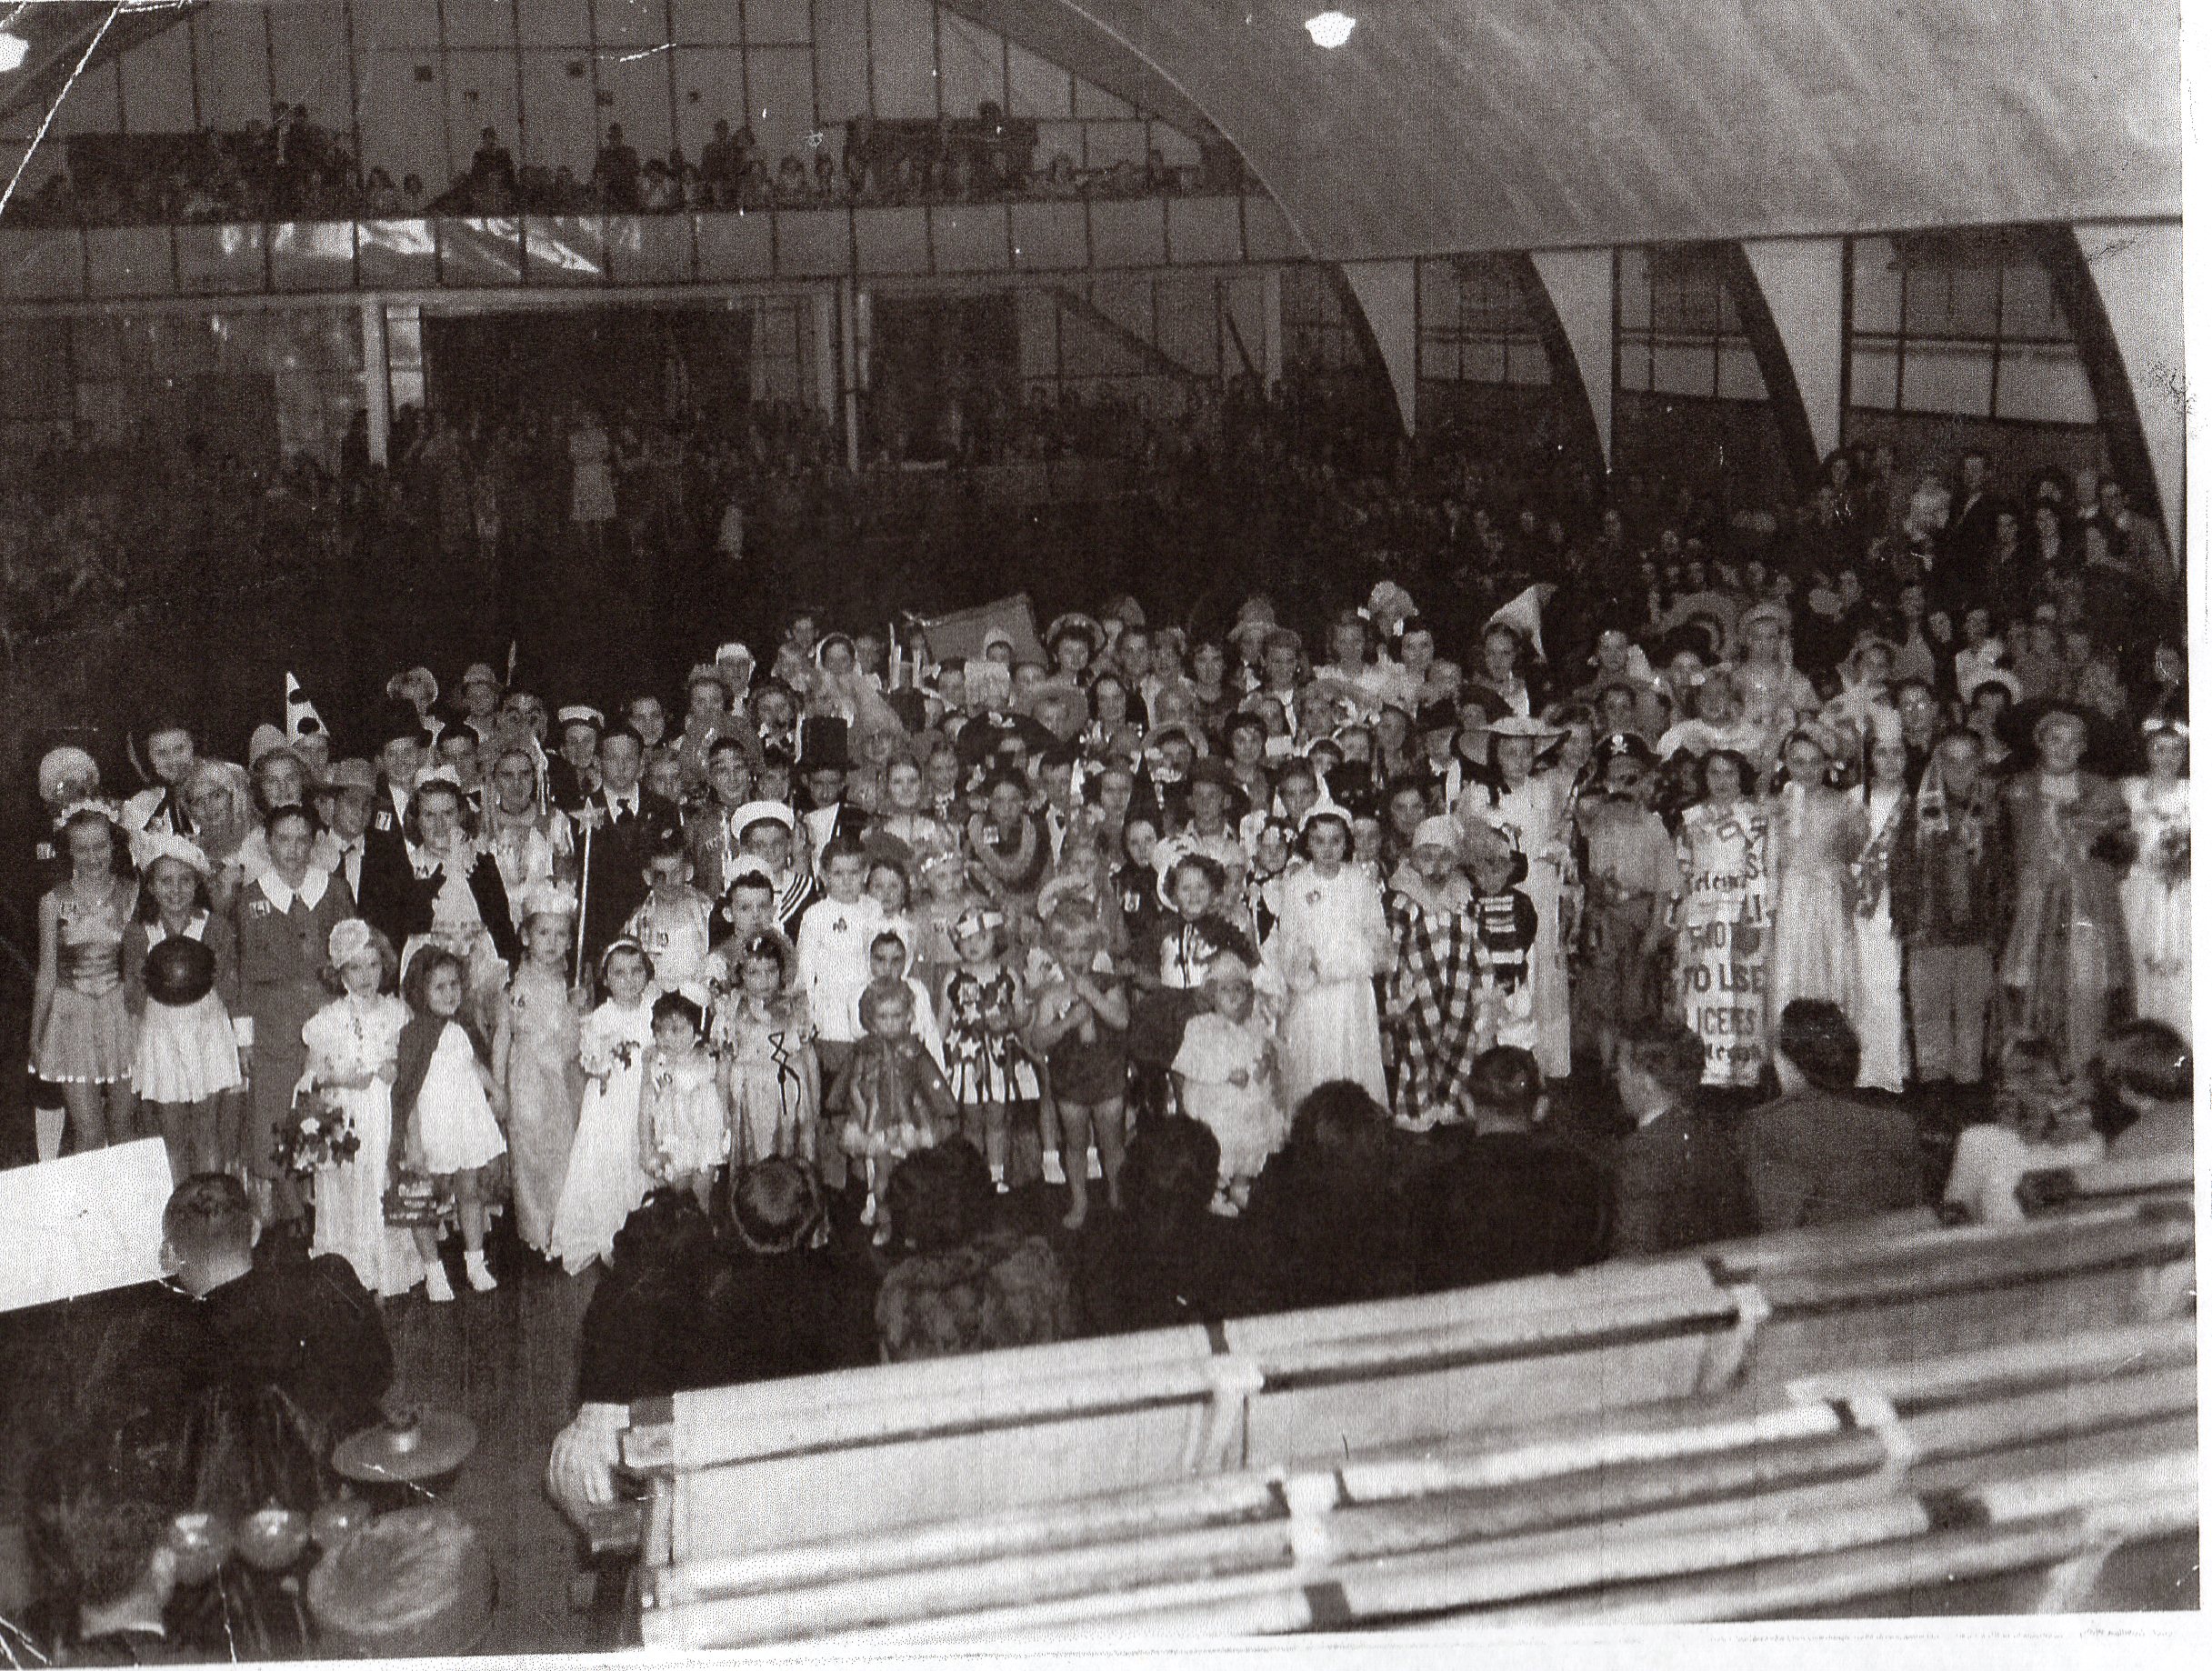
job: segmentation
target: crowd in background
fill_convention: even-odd
[[[846,125],[839,146],[813,135],[806,152],[770,156],[747,125],[720,120],[696,160],[676,145],[664,156],[640,155],[617,123],[608,125],[602,145],[589,162],[518,165],[496,128],[484,128],[467,167],[441,185],[362,161],[339,130],[316,123],[305,105],[276,104],[270,121],[235,131],[72,140],[71,163],[9,208],[10,223],[93,225],[533,214],[660,214],[689,209],[882,205],[1162,195],[1196,189],[1204,170],[1172,166],[1157,146],[1135,159],[1086,167],[1064,151],[1037,161],[1036,123],[1010,123],[988,105],[974,119],[881,124],[864,116]]]

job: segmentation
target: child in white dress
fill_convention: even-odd
[[[576,1139],[554,1217],[547,1253],[574,1276],[611,1253],[616,1234],[650,1191],[651,1182],[638,1164],[637,1125],[646,1054],[653,1045],[652,1010],[646,997],[653,977],[651,961],[634,940],[613,942],[600,958],[599,977],[607,996],[583,1022],[579,1052],[586,1081]]]
[[[403,1295],[424,1278],[425,1265],[408,1232],[386,1225],[384,1202],[393,1134],[392,1086],[397,1073],[399,1037],[409,1018],[405,1003],[383,990],[395,972],[395,957],[388,939],[360,918],[346,918],[334,927],[329,941],[330,974],[345,995],[313,1016],[302,1030],[307,1054],[304,1084],[323,1093],[345,1114],[360,1145],[351,1159],[316,1169],[314,1253],[334,1253],[347,1260],[368,1293],[385,1298]]]
[[[661,995],[652,1006],[653,1047],[646,1060],[639,1106],[639,1165],[656,1184],[689,1189],[704,1211],[710,1210],[713,1175],[731,1153],[731,1131],[713,1059],[702,1046],[704,1017],[698,1005],[678,992]]]
[[[401,1036],[398,1076],[393,1091],[395,1164],[434,1179],[442,1196],[452,1198],[463,1235],[466,1279],[474,1291],[487,1292],[497,1286],[485,1257],[485,1188],[482,1170],[507,1151],[500,1119],[505,1098],[461,1016],[469,996],[469,968],[459,956],[438,946],[420,950],[407,969],[402,986],[412,1016]],[[426,1267],[427,1294],[434,1302],[452,1298],[433,1229],[415,1230],[415,1246]]]
[[[1252,970],[1236,954],[1224,952],[1212,958],[1203,986],[1213,1007],[1191,1017],[1172,1067],[1184,1110],[1212,1130],[1220,1146],[1220,1172],[1214,1210],[1233,1216],[1246,1205],[1252,1182],[1286,1136],[1274,1038],[1256,1010]]]

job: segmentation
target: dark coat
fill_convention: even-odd
[[[1778,1097],[1747,1116],[1736,1136],[1762,1233],[1846,1222],[1921,1206],[1921,1168],[1917,1128],[1911,1116],[1900,1107],[1881,1107],[1846,1095],[1809,1089]]]
[[[650,856],[665,844],[682,842],[683,827],[680,811],[666,799],[641,788],[637,793],[637,811],[611,820],[605,817],[595,831],[578,830],[576,839],[585,892],[582,938],[586,966],[591,967],[647,896],[646,873]],[[610,802],[604,789],[592,795],[586,805],[606,811]]]
[[[1757,1221],[1735,1143],[1719,1118],[1677,1106],[1622,1138],[1615,1164],[1613,1253],[1619,1256],[1665,1254],[1752,1234]]]

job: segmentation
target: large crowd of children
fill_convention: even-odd
[[[258,1212],[349,1260],[371,1293],[453,1298],[437,1238],[458,1231],[468,1285],[487,1289],[486,1219],[508,1212],[523,1244],[575,1273],[607,1256],[626,1217],[661,1186],[716,1204],[748,1164],[780,1156],[811,1166],[885,1240],[889,1179],[904,1158],[954,1141],[976,1147],[997,1190],[1062,1190],[1069,1226],[1115,1204],[1134,1127],[1170,1110],[1201,1120],[1219,1141],[1218,1212],[1237,1214],[1309,1092],[1347,1080],[1416,1132],[1468,1122],[1479,1062],[1498,1046],[1527,1052],[1548,1084],[1597,1085],[1662,1020],[1695,1039],[1706,1087],[1746,1094],[1771,1080],[1782,1013],[1797,999],[1835,1006],[1857,1038],[1854,1091],[1971,1125],[1998,1108],[2081,1096],[2110,1029],[2142,1017],[2189,1038],[2187,726],[2180,657],[2148,625],[2163,596],[2088,491],[2060,549],[2023,549],[2017,505],[1981,529],[1979,476],[1963,506],[1906,526],[1868,587],[1853,564],[1799,568],[1665,547],[1623,561],[1625,605],[1533,586],[1482,621],[1460,664],[1402,585],[1383,580],[1310,644],[1254,595],[1218,637],[1149,623],[1131,598],[1054,620],[1028,655],[1004,631],[960,660],[796,606],[765,659],[732,642],[692,671],[679,703],[640,690],[618,711],[547,702],[475,664],[448,696],[427,668],[395,675],[375,712],[335,716],[347,749],[303,709],[255,733],[243,766],[207,755],[189,722],[156,715],[139,735],[145,786],[115,799],[79,750],[47,755],[37,785],[51,815],[31,1060],[61,1107],[39,1109],[41,1156],[158,1132],[180,1175],[227,1169],[252,1180]],[[2048,1077],[2047,1096],[1991,1099],[1982,1086],[2000,1062]]]

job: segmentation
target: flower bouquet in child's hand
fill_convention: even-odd
[[[639,1051],[638,1043],[632,1039],[623,1039],[603,1047],[586,1047],[582,1054],[581,1064],[585,1076],[604,1090],[607,1081],[617,1072],[626,1070],[636,1063]]]
[[[295,1096],[293,1119],[278,1138],[276,1159],[293,1176],[306,1177],[322,1166],[350,1163],[360,1150],[360,1138],[349,1116],[328,1092],[318,1086],[310,1086]]]
[[[2168,886],[2174,886],[2189,880],[2191,843],[2190,831],[2186,826],[2174,826],[2162,833],[2157,846],[2157,860],[2159,875]]]

